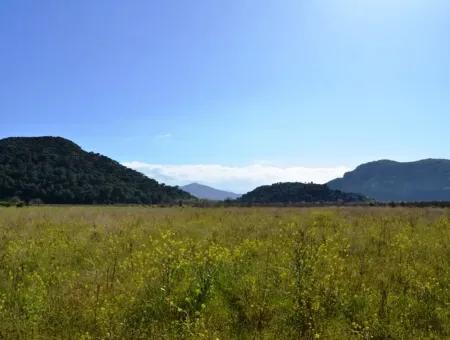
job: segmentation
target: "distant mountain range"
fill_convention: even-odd
[[[397,162],[389,160],[384,160],[372,162],[358,166],[355,170],[345,174],[343,178],[336,179],[329,182],[328,186],[333,189],[349,192],[357,192],[379,201],[385,202],[392,201],[403,201],[407,202],[422,201],[450,201],[450,160],[440,159],[428,159],[414,162]]]
[[[134,170],[130,169],[107,157],[94,153],[87,152],[71,141],[60,137],[18,137],[0,139],[0,200],[8,200],[14,198],[26,201],[39,200],[45,203],[98,204],[121,203],[129,203],[146,204],[171,202],[193,199],[190,194],[175,187],[167,186],[159,183]]]
[[[324,185],[296,183],[280,183],[260,187],[242,196],[196,183],[189,184],[181,188],[164,185],[103,155],[82,150],[79,146],[69,140],[59,137],[13,137],[0,140],[0,200],[20,199],[25,201],[36,200],[46,203],[95,204],[124,203],[147,204],[173,202],[198,198],[219,201],[230,199],[245,203],[345,202],[365,201],[367,197],[381,202],[400,201],[409,202],[450,201],[450,160],[440,159],[429,159],[413,162],[399,162],[383,160],[360,165],[354,170],[347,173],[341,178],[335,179]]]
[[[241,195],[231,192],[220,190],[204,185],[196,183],[192,183],[181,187],[181,189],[189,193],[193,196],[200,199],[204,199],[216,201],[222,201],[227,199],[231,199],[233,200],[239,198]]]
[[[332,190],[325,185],[313,184],[296,183],[278,183],[270,185],[261,186],[244,195],[238,200],[243,203],[257,203],[261,204],[280,203],[306,203],[325,202],[329,203],[336,202],[343,202],[347,203],[352,202],[363,202],[368,200],[363,195],[350,193],[345,193],[338,190]]]

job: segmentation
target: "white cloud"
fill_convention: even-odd
[[[162,133],[155,136],[156,141],[157,140],[169,139],[172,138],[172,134],[170,133]]]
[[[297,166],[285,167],[280,167],[263,164],[256,164],[245,166],[237,167],[209,164],[185,165],[172,165],[152,164],[136,161],[131,162],[125,162],[124,165],[141,172],[149,177],[170,185],[183,185],[196,182],[211,186],[220,189],[229,190],[238,193],[245,193],[261,185],[272,184],[278,182],[304,182],[325,183],[337,177],[341,177],[343,174],[351,169],[344,166],[325,168],[310,168]]]

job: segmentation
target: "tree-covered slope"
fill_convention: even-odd
[[[26,201],[34,199],[39,199],[46,203],[82,203],[86,204],[97,203],[159,203],[192,198],[189,194],[175,187],[166,186],[155,181],[134,170],[125,167],[117,162],[99,154],[86,152],[73,142],[59,137],[15,137],[0,140],[0,200],[16,197]]]
[[[343,192],[329,189],[326,185],[297,183],[275,183],[277,184],[268,185],[259,187],[241,197],[239,201],[246,203],[259,203],[263,204],[276,203],[296,203],[305,202],[309,203],[318,202],[361,202],[367,200],[364,196],[356,194]]]
[[[357,192],[373,198],[379,201],[404,201],[408,202],[417,201],[450,201],[450,160],[438,159],[428,159],[415,162],[406,162],[404,163],[386,160],[373,162],[361,165],[354,170],[345,174],[343,178],[336,179],[328,183],[329,187],[333,189],[352,192]]]

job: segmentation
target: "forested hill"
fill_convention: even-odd
[[[346,173],[343,178],[336,179],[328,183],[328,186],[333,189],[346,191],[357,192],[368,196],[380,201],[403,201],[407,202],[418,201],[450,201],[450,160],[442,159],[427,159],[414,162],[398,162],[387,160],[383,160],[364,164],[359,166],[353,171]]]
[[[362,202],[368,200],[363,196],[358,194],[346,193],[336,190],[329,189],[326,185],[295,183],[278,183],[271,185],[263,186],[259,187],[244,195],[239,200],[240,202],[249,203],[258,203],[262,204],[279,203],[299,203],[304,202],[308,203],[323,202]]]
[[[73,142],[60,137],[15,137],[0,140],[0,200],[6,200],[15,197],[25,201],[35,200],[39,199],[45,203],[55,204],[64,203],[89,204],[96,203],[100,204],[117,203],[141,203],[145,204],[173,202],[178,200],[191,199],[191,195],[177,188],[160,184],[138,172],[128,168],[109,158],[99,154],[86,152]]]

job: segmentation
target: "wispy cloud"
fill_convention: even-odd
[[[172,138],[172,134],[170,133],[163,133],[156,135],[154,138],[157,140],[169,139]]]
[[[193,182],[197,182],[218,188],[233,191],[239,193],[244,193],[258,186],[280,182],[296,181],[305,182],[325,183],[334,178],[340,177],[346,172],[350,170],[350,168],[343,166],[324,168],[312,168],[296,166],[286,167],[281,167],[264,164],[256,164],[238,167],[210,164],[174,165],[152,164],[136,161],[131,162],[125,162],[124,165],[141,172],[152,178],[164,183],[172,185],[184,185]]]

